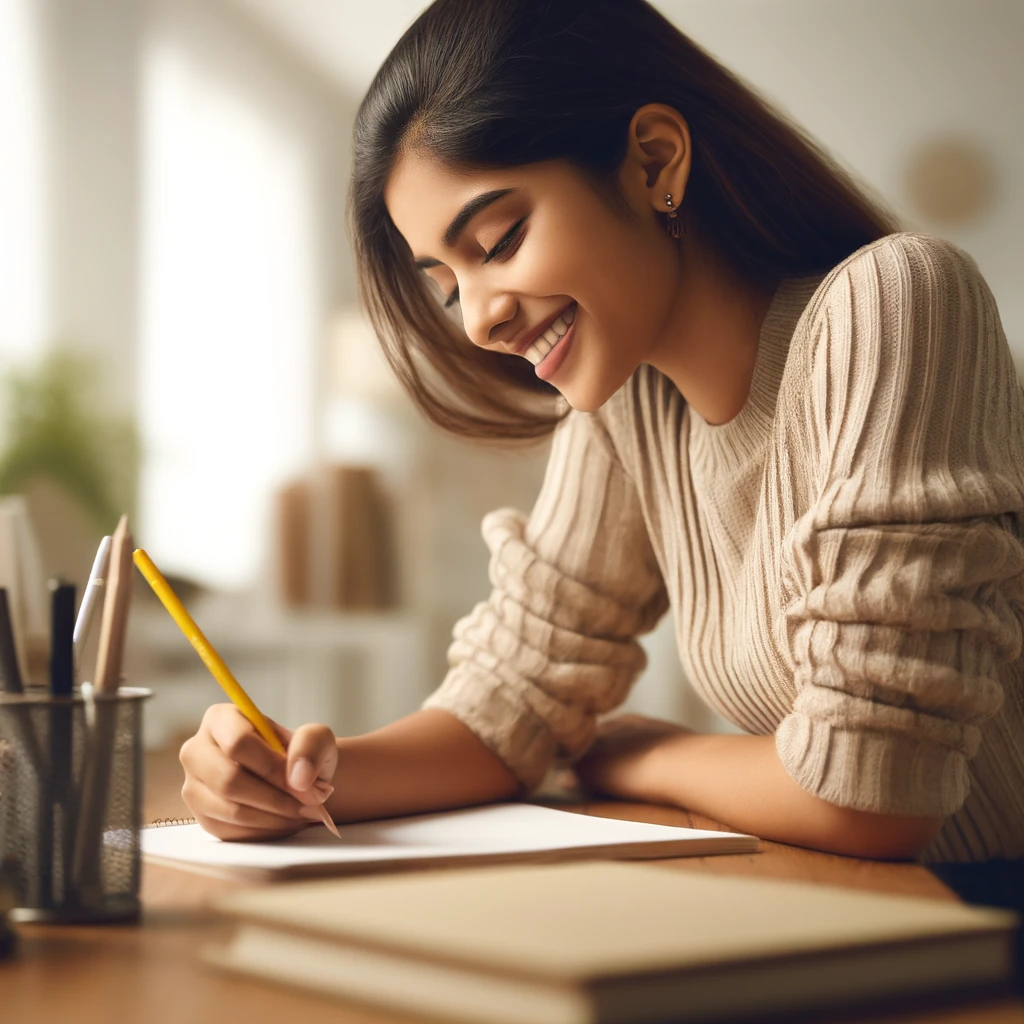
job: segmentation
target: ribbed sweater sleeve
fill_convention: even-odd
[[[969,790],[968,761],[978,749],[981,725],[1003,704],[1006,666],[1020,656],[1024,561],[1017,514],[1024,505],[1024,447],[1021,391],[998,322],[994,299],[972,260],[950,242],[905,235],[865,251],[841,267],[821,291],[807,345],[791,355],[798,361],[778,422],[788,424],[783,449],[812,489],[810,504],[782,540],[784,611],[778,629],[794,670],[796,702],[775,733],[778,753],[788,772],[803,788],[835,804],[870,811],[911,815],[947,815],[959,809]]]
[[[481,531],[490,551],[491,596],[456,624],[448,656],[451,669],[440,687],[423,705],[451,711],[508,765],[528,790],[537,785],[556,758],[582,755],[593,739],[597,715],[621,704],[647,660],[635,637],[652,629],[667,608],[665,589],[646,530],[636,490],[620,464],[602,426],[593,415],[572,412],[556,431],[542,488],[529,519],[509,508],[486,515]]]

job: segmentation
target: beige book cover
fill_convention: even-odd
[[[234,893],[220,902],[220,911],[243,920],[231,945],[206,954],[215,964],[344,997],[451,1020],[563,1024],[690,1019],[717,1019],[1005,983],[1012,973],[1013,914],[950,902],[850,891],[812,884],[713,875],[658,866],[614,862],[467,869],[420,875],[300,884],[263,891]]]

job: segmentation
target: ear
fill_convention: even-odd
[[[671,195],[673,208],[677,209],[681,207],[690,171],[692,154],[689,129],[686,120],[672,107],[662,104],[647,104],[636,111],[631,121],[628,132],[627,151],[620,170],[620,181],[636,209],[646,207],[664,215],[669,209],[664,196]]]

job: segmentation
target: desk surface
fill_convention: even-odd
[[[206,910],[208,900],[232,887],[232,883],[147,864],[143,877],[144,919],[140,926],[84,927],[20,926],[20,956],[0,966],[0,1016],[6,1024],[64,1021],[86,1024],[120,1024],[124,1022],[216,1024],[240,1020],[252,1024],[328,1019],[339,1024],[413,1024],[411,1019],[326,1001],[312,995],[220,975],[202,965],[197,952],[203,944],[221,939],[229,931]],[[800,879],[858,889],[956,899],[953,893],[924,868],[916,865],[862,861],[765,842],[761,853],[677,859],[660,863],[682,870]],[[877,1024],[1024,1024],[1024,1002],[1004,999],[956,1008],[866,1017]],[[186,814],[180,799],[180,768],[173,752],[150,754],[147,764],[147,819]],[[588,813],[685,826],[724,829],[720,824],[683,811],[654,806],[600,803],[581,807]],[[846,1024],[862,1019],[845,1017]]]

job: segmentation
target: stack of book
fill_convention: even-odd
[[[496,1024],[627,1024],[663,1021],[758,1020],[837,1008],[888,1005],[916,997],[1011,988],[1015,914],[944,901],[857,892],[804,883],[712,875],[669,867],[618,863],[575,863],[554,865],[487,867],[364,879],[300,883],[278,888],[237,892],[220,901],[219,910],[239,923],[229,944],[205,951],[206,959],[220,968],[308,989],[330,996],[442,1020]]]

